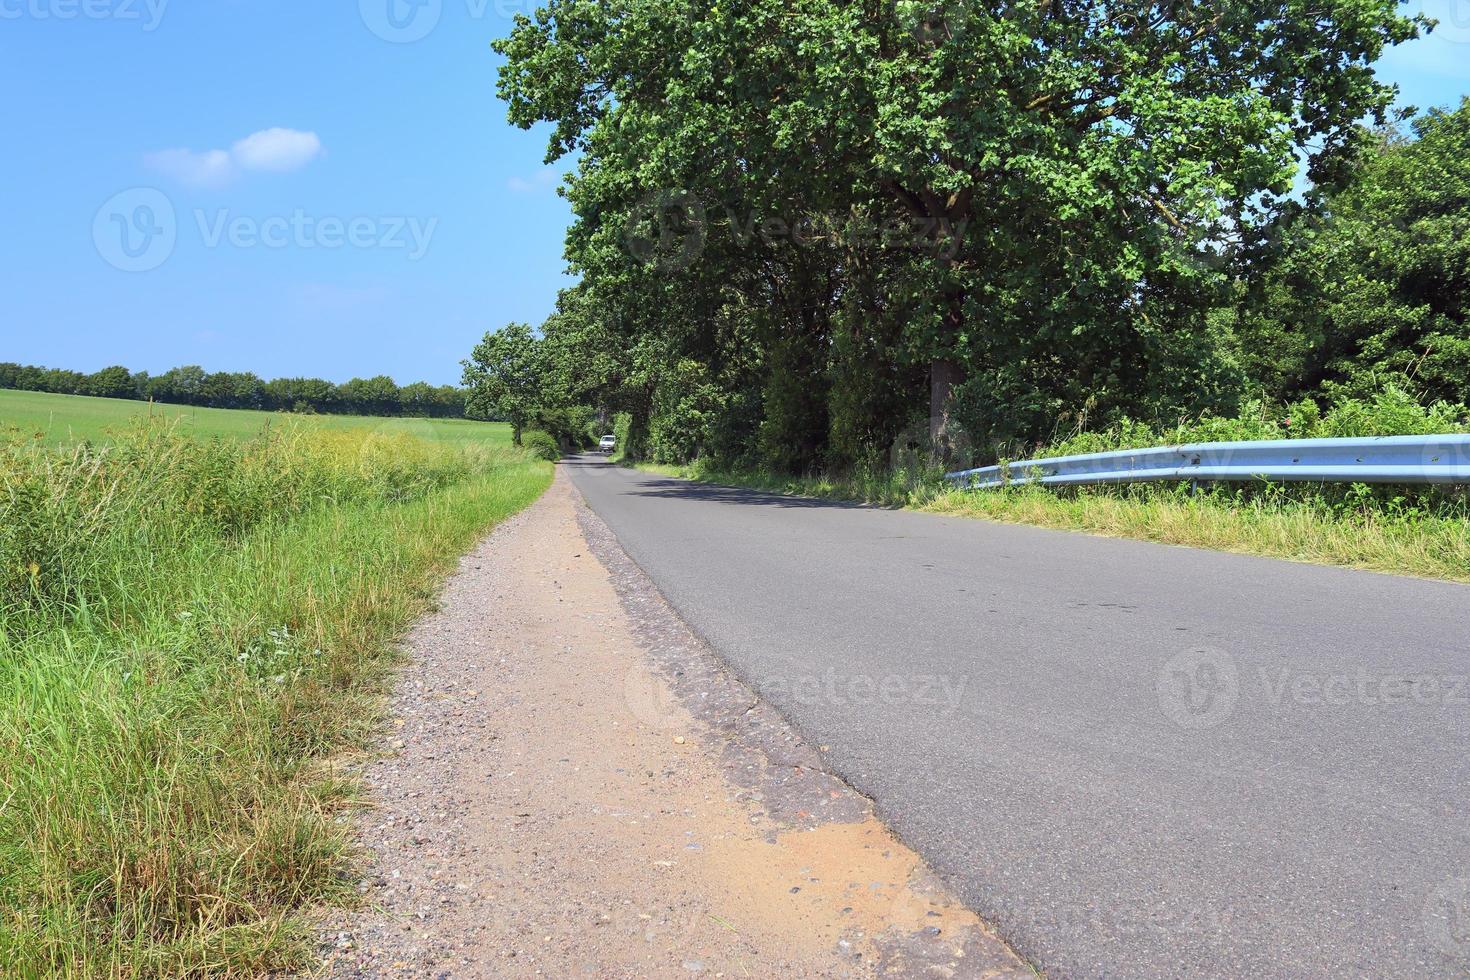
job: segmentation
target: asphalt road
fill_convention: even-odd
[[[881,815],[1020,951],[1049,975],[1068,977],[1464,977],[1470,969],[1470,587],[963,519],[835,504],[697,484],[623,469],[587,456],[567,462],[583,495],[684,618],[751,684],[828,753],[833,768],[876,801]]]

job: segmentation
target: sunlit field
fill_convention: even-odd
[[[14,425],[33,437],[39,433],[48,444],[59,445],[83,440],[104,441],[142,416],[172,420],[180,434],[245,438],[258,435],[267,428],[293,421],[305,427],[327,429],[370,429],[390,433],[403,432],[438,441],[454,443],[479,442],[510,445],[510,428],[503,424],[449,419],[382,418],[326,415],[289,415],[256,411],[204,408],[24,391],[0,390],[0,429]]]

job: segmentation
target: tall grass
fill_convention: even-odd
[[[426,606],[445,561],[546,488],[550,467],[508,450],[437,446],[413,438],[372,433],[286,430],[241,443],[195,441],[144,425],[104,449],[42,450],[14,438],[0,449],[0,931],[0,975],[89,976],[219,975],[300,967],[311,955],[300,910],[345,895],[347,838],[335,815],[353,788],[331,768],[331,757],[369,732],[397,633]]]
[[[1393,491],[1360,486],[1313,493],[1292,492],[1279,484],[1247,489],[1218,486],[1195,494],[1183,484],[1049,490],[1041,487],[1023,487],[994,491],[938,490],[916,504],[927,511],[1242,553],[1470,583],[1470,507],[1463,492],[1418,492],[1414,499],[1396,495]]]

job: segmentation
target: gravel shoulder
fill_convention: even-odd
[[[820,746],[808,746],[776,713],[739,683],[671,610],[562,473],[539,502],[492,533],[449,581],[439,608],[412,631],[381,754],[365,768],[368,804],[357,818],[368,865],[363,909],[335,916],[324,928],[325,974],[344,977],[491,977],[862,976],[1031,977],[1032,971],[942,887],[922,861],[875,818],[868,801],[826,771]]]

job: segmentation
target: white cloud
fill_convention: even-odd
[[[298,131],[282,128],[273,128],[252,134],[234,144],[230,155],[242,169],[284,172],[299,169],[309,163],[322,152],[322,144],[316,133]]]
[[[513,176],[506,182],[509,189],[518,193],[537,193],[555,188],[560,182],[561,176],[555,168],[547,167],[528,178]]]
[[[254,171],[285,172],[301,169],[322,153],[322,144],[316,133],[280,128],[273,128],[254,133],[238,141],[228,150],[195,151],[183,148],[169,149],[147,154],[144,161],[147,166],[189,186],[204,187],[218,187],[228,183],[241,173]]]

